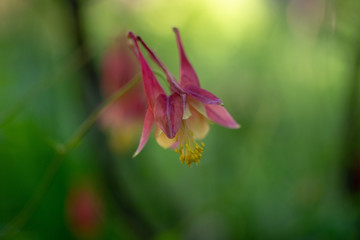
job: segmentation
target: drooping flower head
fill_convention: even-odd
[[[194,162],[198,164],[203,154],[205,144],[201,141],[200,145],[197,141],[203,139],[207,134],[209,130],[209,120],[229,128],[238,128],[240,127],[222,105],[222,101],[213,94],[201,88],[197,75],[185,54],[178,29],[174,27],[180,58],[180,84],[176,80],[154,53],[145,43],[140,37],[135,38],[133,34],[129,33],[136,47],[136,54],[141,64],[144,87],[148,97],[149,109],[152,109],[151,116],[155,120],[156,126],[155,137],[157,141],[162,147],[167,148],[171,147],[180,154],[180,161],[185,163],[189,166]],[[142,44],[153,60],[163,71],[170,86],[171,96],[166,96],[146,61],[140,51],[137,40]],[[138,154],[144,146],[149,136],[153,123],[145,120],[143,134],[139,147],[135,154]],[[162,126],[165,125],[174,126],[170,132]],[[154,110],[155,105],[160,107]],[[152,94],[152,99],[148,96]],[[172,98],[177,100],[170,101]]]

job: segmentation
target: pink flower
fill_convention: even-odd
[[[185,163],[189,166],[194,162],[198,164],[203,154],[204,143],[197,144],[197,140],[203,139],[207,134],[209,130],[209,120],[229,128],[238,128],[240,127],[223,106],[221,100],[213,94],[201,88],[197,75],[185,54],[178,29],[174,27],[180,56],[180,84],[177,81],[140,37],[136,38],[131,32],[129,35],[133,40],[137,49],[133,50],[138,57],[141,64],[144,88],[148,99],[149,107],[143,130],[143,134],[141,138],[140,143],[135,155],[139,153],[147,142],[154,121],[157,127],[155,134],[156,141],[165,148],[173,147],[180,155],[180,161]],[[156,64],[163,70],[170,85],[171,95],[167,97],[154,75],[142,54],[137,43],[137,39],[142,44]]]
[[[109,134],[111,148],[118,152],[124,152],[130,148],[141,130],[141,126],[146,108],[146,101],[144,96],[143,98],[143,90],[140,82],[137,85],[108,108],[101,116],[101,125]],[[124,33],[124,36],[117,39],[109,48],[105,54],[102,63],[101,89],[104,97],[108,97],[112,95],[135,77],[139,71],[139,67],[136,59],[129,49],[127,39]]]

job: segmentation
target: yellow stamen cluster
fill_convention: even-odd
[[[202,141],[199,145],[196,141],[193,136],[193,132],[185,127],[185,123],[181,129],[180,129],[176,138],[176,141],[179,143],[178,148],[174,149],[174,151],[179,153],[180,155],[179,160],[183,163],[184,163],[190,167],[192,163],[200,164],[199,163],[201,158],[204,150],[205,145]]]
[[[184,145],[182,144],[180,144],[179,149],[175,149],[175,152],[177,152],[180,154],[180,158],[178,159],[182,162],[180,163],[184,163],[184,162],[190,167],[193,162],[199,164],[202,154],[204,150],[200,145],[195,142],[195,143],[192,148],[187,142],[184,147]],[[202,146],[205,146],[204,143],[201,143]]]

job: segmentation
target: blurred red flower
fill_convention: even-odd
[[[113,150],[120,153],[126,152],[135,143],[137,138],[141,131],[142,124],[146,110],[146,102],[141,84],[140,82],[122,97],[108,108],[103,114],[100,119],[101,124],[104,130],[108,132],[110,139],[110,144]],[[105,98],[110,96],[125,85],[134,78],[139,71],[139,66],[129,47],[125,34],[123,37],[119,37],[109,48],[105,54],[102,63],[102,68],[101,87],[102,93]]]
[[[90,184],[80,184],[73,186],[70,190],[66,200],[66,213],[67,221],[72,232],[76,235],[80,237],[85,237],[96,236],[100,233],[101,227],[101,221],[102,205],[97,193],[91,186]]]

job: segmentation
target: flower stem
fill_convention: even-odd
[[[57,145],[55,155],[50,165],[44,175],[42,180],[40,184],[32,196],[20,212],[6,225],[0,230],[0,238],[8,239],[13,238],[15,234],[21,230],[21,229],[27,222],[44,196],[63,161],[65,155],[67,154],[76,147],[106,108],[112,104],[126,93],[136,85],[139,81],[142,78],[138,75],[126,85],[120,89],[111,96],[104,101],[100,106],[91,113],[89,117],[85,119],[72,136],[65,143]]]
[[[136,85],[138,83],[141,78],[140,76],[136,76],[135,78],[122,88],[116,92],[102,103],[98,108],[93,111],[87,119],[83,122],[72,136],[64,145],[60,145],[59,151],[65,151],[66,154],[76,147],[84,136],[99,117],[106,109],[109,106],[117,100]]]

